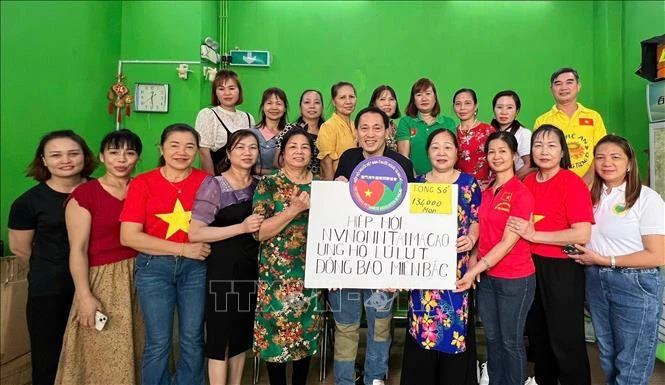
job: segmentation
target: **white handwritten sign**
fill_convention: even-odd
[[[340,288],[451,289],[455,288],[457,257],[456,251],[457,227],[457,185],[409,184],[407,196],[392,212],[381,215],[371,215],[360,209],[350,196],[348,183],[343,182],[313,181],[312,185],[307,242],[305,286],[309,288]],[[432,206],[433,200],[436,207],[455,208],[451,210],[414,209],[418,205]],[[423,193],[429,194],[429,199],[424,201]],[[425,186],[432,191],[425,191]]]

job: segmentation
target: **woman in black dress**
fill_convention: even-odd
[[[257,137],[250,131],[243,129],[230,135],[226,149],[227,155],[221,169],[221,175],[216,177],[206,177],[198,191],[193,208],[189,236],[190,242],[211,242],[211,255],[207,258],[206,307],[206,354],[208,358],[208,371],[210,384],[240,384],[245,358],[245,353],[252,345],[254,315],[256,304],[256,281],[258,277],[258,242],[253,239],[252,233],[258,231],[264,216],[252,214],[252,199],[258,180],[253,174],[259,158],[259,146]]]

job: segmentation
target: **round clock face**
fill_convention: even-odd
[[[137,84],[136,99],[136,111],[155,112],[168,112],[168,84]]]

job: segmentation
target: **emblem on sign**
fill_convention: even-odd
[[[386,157],[372,157],[363,161],[353,170],[349,183],[350,194],[354,203],[363,211],[370,214],[380,215],[388,213],[392,211],[400,205],[406,195],[407,189],[407,180],[405,172],[398,163],[391,159]]]

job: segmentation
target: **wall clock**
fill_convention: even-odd
[[[136,83],[135,102],[135,111],[140,112],[168,112],[169,102],[169,84],[143,83]]]

